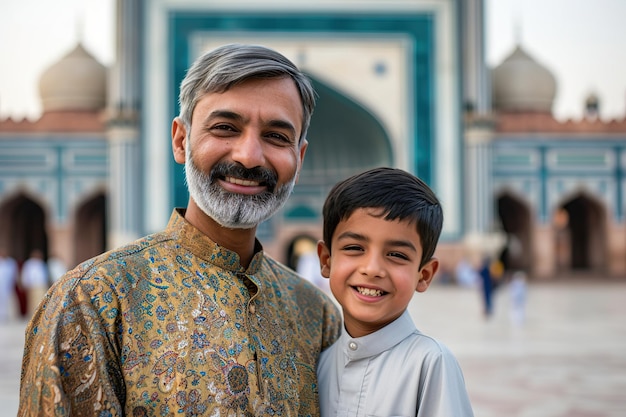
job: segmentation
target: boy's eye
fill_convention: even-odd
[[[391,252],[390,251],[389,256],[394,257],[405,260],[409,260],[409,257],[404,254],[400,252]]]
[[[344,251],[362,251],[362,249],[360,246],[356,245],[345,245],[343,248]]]

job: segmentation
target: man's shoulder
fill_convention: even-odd
[[[146,262],[153,261],[161,255],[170,254],[171,248],[166,244],[173,239],[173,235],[165,231],[161,231],[144,236],[134,241],[109,250],[84,261],[69,271],[67,275],[72,275],[76,278],[86,279],[97,271],[117,269],[115,270],[134,269],[143,266]]]

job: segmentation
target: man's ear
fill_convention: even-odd
[[[299,163],[299,167],[296,174],[296,184],[299,180],[299,176],[303,165],[306,150],[308,146],[308,142],[306,139],[302,139],[302,143],[300,144],[299,155],[299,159],[300,159]]]
[[[416,289],[417,292],[425,292],[430,285],[439,268],[439,262],[437,258],[432,258],[420,269],[419,273],[420,277],[417,284]]]
[[[317,252],[320,263],[321,275],[326,278],[330,278],[330,269],[331,259],[330,252],[327,246],[321,239],[317,244]]]
[[[172,140],[172,149],[175,161],[180,164],[184,164],[186,160],[186,154],[185,149],[188,145],[187,140],[187,129],[184,123],[180,117],[175,117],[172,122],[171,134]]]

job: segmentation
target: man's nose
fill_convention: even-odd
[[[252,168],[263,165],[265,161],[263,142],[261,135],[257,132],[253,131],[249,131],[242,135],[234,144],[231,152],[233,160],[248,168]]]

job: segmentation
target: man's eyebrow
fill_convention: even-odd
[[[212,111],[205,119],[204,122],[207,123],[214,119],[219,118],[223,118],[232,120],[236,120],[240,121],[244,118],[239,114],[235,112],[227,110],[214,110],[216,111]]]
[[[293,136],[295,137],[296,135],[296,129],[294,125],[289,122],[284,120],[278,119],[273,119],[268,122],[268,125],[275,128],[282,129],[290,130]]]

